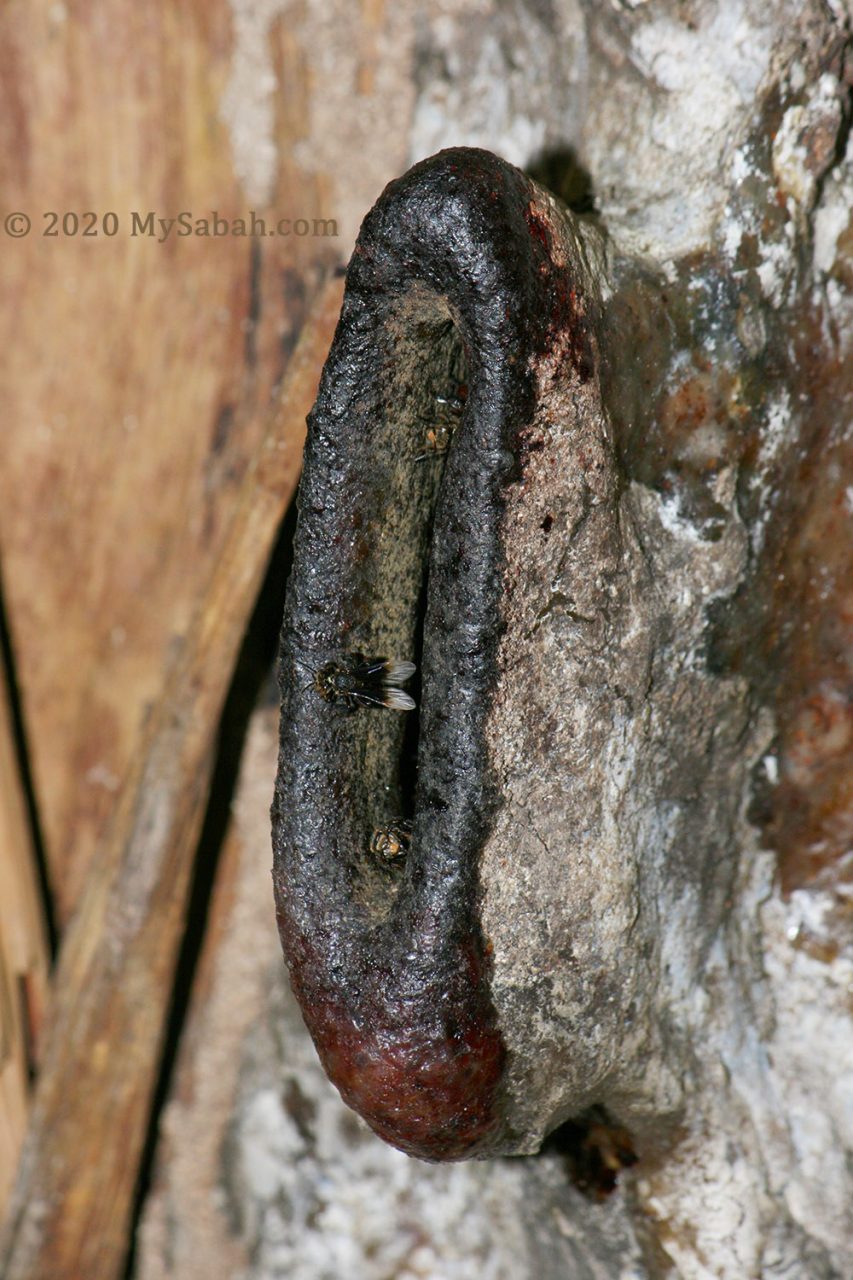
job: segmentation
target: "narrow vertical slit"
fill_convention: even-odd
[[[369,655],[415,663],[415,672],[405,685],[416,706],[406,714],[368,712],[354,716],[346,728],[362,782],[360,798],[364,806],[358,828],[363,831],[361,858],[355,853],[357,895],[374,921],[386,916],[392,905],[405,861],[405,848],[395,858],[376,858],[375,847],[383,832],[412,824],[415,811],[423,686],[424,638],[435,515],[444,470],[452,454],[454,433],[461,422],[467,377],[462,342],[444,301],[423,293],[393,314],[388,326],[392,358],[384,403],[378,407],[373,448],[373,490],[365,503],[370,513],[365,525],[359,522],[358,536],[364,539],[364,556],[380,566],[365,592],[363,618],[353,646]]]
[[[421,419],[420,450],[413,465],[432,467],[436,473],[431,502],[424,515],[425,541],[421,586],[416,604],[412,659],[417,669],[408,687],[417,705],[406,720],[400,760],[400,785],[403,813],[407,820],[413,819],[417,781],[417,763],[421,721],[420,712],[423,684],[424,634],[429,588],[429,576],[436,507],[441,476],[452,445],[453,434],[460,423],[466,389],[466,371],[462,346],[452,321],[447,321],[439,330],[434,344],[438,353],[436,375],[427,382],[426,416]]]
[[[17,769],[24,802],[41,901],[51,962],[55,961],[58,935],[45,845],[37,801],[27,729],[5,597],[2,570],[0,564],[0,657],[8,702]]]
[[[17,978],[17,996],[21,1019],[24,1061],[28,1082],[33,1085],[37,1072],[37,1042],[38,1012],[31,975],[27,973],[18,973]]]

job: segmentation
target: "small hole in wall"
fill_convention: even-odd
[[[596,1106],[567,1121],[548,1136],[540,1151],[540,1157],[557,1157],[563,1160],[569,1180],[579,1191],[590,1199],[599,1202],[607,1198],[616,1189],[620,1172],[636,1164],[638,1158],[629,1131],[611,1119],[604,1107]]]
[[[543,151],[525,168],[529,176],[553,194],[572,212],[579,215],[596,215],[596,204],[592,178],[571,147],[561,147]]]

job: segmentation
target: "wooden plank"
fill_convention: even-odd
[[[147,1200],[137,1253],[137,1280],[174,1275],[186,1280],[238,1275],[249,1266],[248,1243],[232,1230],[222,1178],[223,1156],[238,1106],[240,1070],[246,1056],[246,1038],[269,1018],[270,974],[286,981],[273,913],[268,861],[258,855],[268,842],[269,779],[275,774],[279,720],[275,708],[258,708],[250,722],[231,819],[218,864],[202,951],[193,981],[192,999],[158,1142],[154,1194]]]
[[[164,695],[153,710],[107,840],[93,866],[61,952],[49,1040],[0,1256],[0,1271],[7,1280],[76,1280],[85,1275],[107,1280],[122,1274],[139,1157],[145,1138],[195,847],[206,801],[217,724],[241,640],[280,522],[297,480],[305,420],[340,309],[343,282],[335,277],[324,287],[292,360],[281,399],[241,488],[232,521],[188,639],[175,660]]]
[[[36,869],[35,857],[13,737],[12,720],[4,673],[0,671],[0,1102],[0,1217],[9,1193],[27,1123],[30,1069],[47,996],[49,959],[46,925]]]
[[[319,273],[338,259],[339,240],[306,236],[260,238],[132,235],[131,213],[245,216],[252,207],[265,218],[330,216],[319,178],[303,172],[293,159],[294,141],[305,132],[307,92],[302,56],[294,39],[273,39],[278,77],[287,87],[286,104],[266,139],[254,135],[240,114],[250,108],[252,68],[234,52],[239,37],[228,0],[77,5],[14,0],[0,11],[0,171],[5,212],[24,211],[33,223],[29,236],[0,238],[4,306],[0,315],[0,393],[4,418],[0,498],[5,586],[56,912],[61,927],[78,899],[92,855],[111,820],[145,709],[160,697],[172,649],[186,636],[201,592],[220,551],[236,498]],[[116,213],[119,231],[67,234],[43,215],[69,212],[68,228],[86,211]],[[252,178],[259,155],[269,171],[267,186]]]

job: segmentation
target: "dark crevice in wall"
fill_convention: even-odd
[[[0,679],[4,680],[9,709],[14,750],[21,789],[25,807],[46,926],[51,962],[55,959],[57,948],[57,929],[45,845],[38,807],[21,689],[18,679],[16,662],[3,585],[2,564],[0,567]]]

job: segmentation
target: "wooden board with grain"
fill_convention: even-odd
[[[0,671],[0,1217],[4,1210],[27,1125],[30,1087],[29,1077],[48,993],[49,963],[46,921],[36,874],[35,856],[14,738],[12,714],[3,671]]]
[[[28,236],[1,235],[0,388],[4,412],[0,523],[7,603],[33,753],[32,763],[58,923],[64,926],[78,900],[94,851],[112,818],[143,714],[160,697],[172,653],[185,637],[228,527],[244,476],[318,280],[340,253],[335,237],[155,237],[133,233],[132,216],[203,216],[328,217],[322,182],[294,162],[293,147],[307,127],[305,73],[298,45],[281,22],[273,45],[280,84],[267,140],[250,134],[252,67],[233,53],[238,33],[226,1],[132,5],[123,0],[88,6],[12,0],[0,17],[0,172],[4,210],[25,212],[33,224]]]
[[[0,1271],[7,1280],[77,1280],[84,1275],[106,1280],[122,1275],[139,1160],[145,1139],[178,950],[183,933],[188,886],[209,784],[218,722],[246,624],[261,583],[274,540],[298,476],[305,421],[340,310],[342,281],[333,277],[318,297],[290,365],[282,393],[237,495],[234,514],[184,646],[175,659],[164,691],[146,724],[108,836],[93,863],[81,899],[63,943],[53,997],[53,1017],[30,1128],[0,1250]]]

